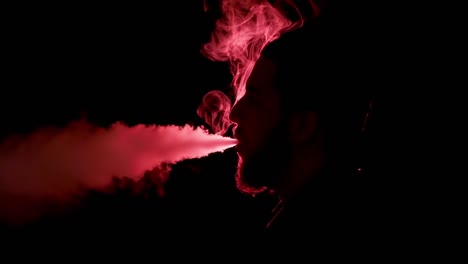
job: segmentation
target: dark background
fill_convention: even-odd
[[[84,112],[90,119],[100,123],[107,123],[119,120],[131,123],[184,124],[196,118],[196,109],[203,95],[210,90],[224,88],[229,81],[230,75],[225,66],[207,60],[200,53],[201,44],[207,42],[217,14],[204,12],[202,1],[181,1],[174,3],[141,4],[118,2],[51,4],[28,4],[10,9],[3,43],[7,47],[3,53],[5,67],[5,86],[2,90],[2,106],[3,134],[50,123],[66,122]]]

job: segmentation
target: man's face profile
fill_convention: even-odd
[[[279,170],[281,170],[281,165],[288,153],[287,146],[286,128],[284,119],[281,110],[281,97],[279,92],[273,85],[274,77],[277,69],[273,61],[262,56],[257,62],[247,82],[246,91],[245,95],[234,105],[230,116],[231,120],[237,124],[235,135],[239,142],[237,146],[237,150],[239,157],[239,165],[237,173],[237,184],[239,189],[244,192],[251,193],[257,192],[265,187],[271,187]]]

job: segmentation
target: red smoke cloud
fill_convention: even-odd
[[[223,15],[216,23],[215,29],[212,33],[210,41],[203,46],[201,54],[214,61],[225,61],[229,63],[232,79],[231,86],[235,103],[244,95],[246,82],[256,62],[265,46],[279,37],[286,32],[300,27],[308,20],[317,16],[320,10],[318,2],[322,3],[325,1],[311,0],[276,0],[272,1],[262,0],[221,0],[220,8]],[[228,96],[218,91],[214,91],[207,94],[198,111],[199,116],[205,119],[214,129],[216,133],[224,134],[231,124],[229,117],[231,106]],[[205,11],[210,9],[206,0],[204,5]],[[207,101],[213,103],[207,105]]]
[[[136,180],[142,177],[145,172],[163,164],[171,164],[186,159],[203,157],[215,152],[219,152],[237,144],[234,139],[211,134],[200,128],[171,126],[141,125],[130,127],[120,123],[116,123],[107,129],[94,126],[84,121],[71,122],[66,128],[42,128],[31,134],[24,136],[16,136],[8,138],[0,143],[0,211],[0,216],[11,217],[22,217],[18,215],[7,215],[14,213],[5,209],[21,206],[32,206],[31,201],[54,199],[60,201],[84,189],[98,189],[110,184],[112,177],[128,177]],[[167,180],[163,174],[158,182],[163,183]]]

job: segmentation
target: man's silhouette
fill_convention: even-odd
[[[236,125],[234,135],[240,141],[236,148],[239,160],[236,182],[239,190],[248,194],[262,194],[268,192],[278,198],[278,203],[265,223],[264,243],[283,249],[297,245],[308,245],[304,251],[312,250],[316,253],[348,250],[357,253],[365,253],[364,245],[370,244],[378,215],[372,202],[376,199],[369,190],[363,155],[363,138],[373,100],[366,80],[366,59],[357,43],[348,42],[346,32],[332,16],[324,16],[298,30],[285,34],[264,49],[247,82],[245,95],[234,105],[230,117]],[[308,241],[304,243],[294,244],[298,241]]]

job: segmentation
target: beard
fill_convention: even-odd
[[[248,159],[243,159],[240,155],[238,158],[238,165],[236,175],[236,183],[237,189],[243,193],[250,195],[258,194],[275,187],[275,182],[278,182],[279,177],[284,174],[285,168],[285,164],[289,164],[290,154],[290,148],[287,143],[286,128],[282,122],[267,136],[265,141],[257,148],[256,152],[249,156]]]

